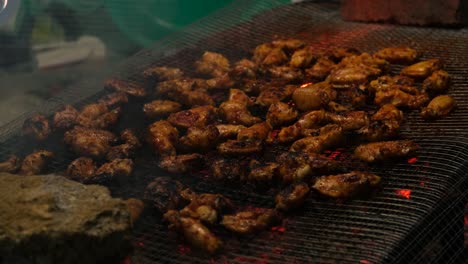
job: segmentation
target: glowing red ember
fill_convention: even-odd
[[[407,162],[410,164],[414,164],[413,163],[417,162],[417,158],[415,157],[413,157],[409,159],[408,160]]]
[[[271,228],[271,231],[283,232],[287,229],[285,227],[281,226],[275,226]]]
[[[468,214],[465,214],[464,217],[464,225],[468,225]]]
[[[179,244],[181,245],[178,245],[178,252],[183,255],[187,254],[191,252],[191,248],[188,246],[183,244]]]
[[[397,195],[406,199],[410,199],[410,197],[412,190],[408,189],[400,189],[395,191]]]
[[[359,261],[361,262],[359,263],[366,264],[371,264],[371,262],[367,260],[363,259]]]

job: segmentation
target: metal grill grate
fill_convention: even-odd
[[[227,244],[223,255],[209,257],[187,249],[167,228],[160,220],[160,216],[147,212],[136,226],[134,234],[135,250],[132,263],[170,262],[175,263],[305,263],[384,263],[425,263],[441,261],[444,254],[428,259],[418,257],[415,253],[422,250],[428,235],[441,226],[456,229],[458,221],[455,216],[445,220],[444,216],[457,211],[455,204],[462,204],[463,192],[466,188],[465,172],[468,167],[468,142],[465,136],[468,126],[468,94],[465,90],[468,83],[468,30],[435,29],[341,22],[336,4],[310,3],[281,6],[261,14],[251,20],[221,31],[238,18],[246,1],[237,1],[237,3],[193,25],[183,32],[156,44],[152,49],[142,51],[121,65],[114,75],[141,83],[141,71],[151,64],[180,66],[190,73],[190,64],[206,50],[220,51],[233,60],[248,55],[248,51],[261,42],[269,41],[277,35],[287,37],[299,37],[310,42],[318,49],[325,49],[331,46],[355,47],[364,51],[371,52],[383,47],[406,44],[424,52],[424,58],[436,57],[444,59],[448,71],[453,77],[453,86],[450,92],[458,102],[458,109],[447,118],[429,123],[423,122],[416,113],[409,115],[407,124],[402,131],[403,137],[415,139],[422,147],[416,162],[411,164],[404,162],[370,168],[374,173],[383,175],[383,190],[371,199],[359,199],[340,204],[334,201],[311,198],[307,200],[303,210],[289,219],[284,232],[273,231],[246,238],[233,237],[226,233],[219,234]],[[24,155],[34,148],[45,147],[57,153],[51,170],[56,171],[64,170],[73,157],[57,139],[52,139],[41,146],[34,145],[15,135],[25,117],[21,117],[0,130],[0,159],[13,152]],[[180,177],[181,181],[202,192],[222,192],[241,205],[272,206],[272,195],[248,187],[238,188],[213,184],[203,178],[192,178]],[[147,183],[155,177],[164,174],[155,167],[149,151],[143,151],[137,159],[137,165],[134,179],[127,183],[110,187],[114,195],[125,197],[139,197]],[[133,102],[124,112],[121,127],[127,126],[142,130],[148,125],[141,112],[142,102]],[[99,87],[86,86],[87,90],[72,89],[69,94],[53,101],[41,112],[50,113],[63,103],[73,103],[90,95]],[[464,249],[455,236],[446,242],[450,246],[440,251],[452,257]],[[409,200],[395,192],[402,189],[412,190]],[[98,98],[99,94],[80,101],[84,103]],[[264,1],[257,1],[253,8],[262,6]],[[448,258],[442,260],[447,263],[457,260]]]

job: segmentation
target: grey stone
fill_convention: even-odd
[[[115,263],[127,253],[129,248],[128,233],[131,227],[130,215],[124,200],[112,198],[107,188],[95,185],[84,185],[57,175],[23,176],[0,173],[0,263],[62,263]]]

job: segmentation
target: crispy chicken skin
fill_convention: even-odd
[[[120,136],[121,140],[130,145],[136,148],[141,147],[141,143],[140,141],[133,130],[131,129],[124,129],[120,134]]]
[[[391,63],[403,64],[407,64],[412,63],[417,59],[419,54],[418,55],[417,51],[408,47],[391,47],[387,48],[384,48],[378,51],[373,55],[378,58],[383,59]]]
[[[398,135],[400,126],[404,120],[403,112],[391,104],[387,104],[383,106],[371,117],[369,125],[364,127],[357,132],[362,135],[369,141],[375,141],[382,140],[394,137]]]
[[[430,76],[425,79],[422,84],[423,90],[433,92],[444,92],[448,89],[450,85],[451,79],[447,71],[442,70],[438,70],[433,72]]]
[[[106,155],[106,159],[110,161],[114,160],[115,159],[121,159],[132,158],[134,155],[135,149],[136,148],[131,145],[126,143],[114,146],[110,148]]]
[[[410,87],[414,85],[414,80],[409,77],[400,75],[396,76],[389,76],[385,75],[380,77],[375,80],[371,81],[368,88],[371,93],[374,93],[378,91],[390,89],[395,86],[398,87],[403,86]]]
[[[311,67],[305,70],[305,74],[313,79],[320,81],[324,80],[330,73],[334,68],[336,66],[334,62],[329,58],[325,57],[321,57],[319,58],[318,58],[316,63]]]
[[[261,122],[263,123],[258,123],[251,126],[250,127],[241,129],[238,133],[237,136],[238,141],[262,141],[266,139],[271,129],[271,126],[266,122]]]
[[[278,127],[284,125],[286,125],[296,120],[297,116],[298,116],[298,112],[295,108],[288,104],[281,102],[278,102],[271,104],[268,110],[266,117],[266,121],[273,127]]]
[[[401,107],[411,109],[417,109],[429,101],[429,97],[428,94],[424,92],[420,92],[417,88],[413,87],[398,86],[394,86],[388,89],[383,89],[376,92],[374,102],[377,105],[381,106],[387,104],[392,104],[397,107]]]
[[[14,173],[19,169],[21,165],[21,161],[20,160],[17,156],[13,155],[6,160],[1,162],[0,163],[0,172]]]
[[[99,103],[89,104],[83,107],[76,120],[77,124],[83,127],[100,129],[104,129],[116,123],[121,113],[121,109],[118,108],[111,110],[108,109],[107,105],[101,102]]]
[[[294,91],[292,98],[296,105],[299,110],[304,111],[317,110],[321,108],[326,106],[329,102],[334,100],[336,97],[336,93],[328,82],[319,82],[321,83],[311,84],[306,86],[302,86]]]
[[[32,153],[26,156],[23,161],[19,170],[18,174],[23,175],[36,175],[42,173],[53,157],[55,155],[51,152],[46,150],[37,150]]]
[[[282,48],[277,47],[267,44],[263,44],[258,46],[257,47],[254,51],[253,61],[258,64],[263,66],[267,66],[278,65],[285,63],[289,60],[286,54],[283,50]]]
[[[304,183],[298,183],[290,185],[277,194],[275,198],[276,208],[278,210],[287,211],[301,207],[304,202],[310,190],[308,184]]]
[[[302,71],[299,69],[293,67],[285,66],[275,66],[277,67],[272,67],[268,70],[271,77],[274,78],[281,79],[287,82],[292,82],[300,80],[303,76]]]
[[[145,206],[144,202],[142,200],[134,198],[130,198],[124,201],[127,205],[128,209],[130,213],[130,216],[132,223],[135,223],[140,217],[144,210]]]
[[[167,120],[173,125],[180,128],[188,128],[197,126],[202,127],[210,124],[217,120],[218,116],[218,109],[212,106],[200,106],[170,114]]]
[[[76,154],[96,158],[101,158],[105,156],[109,150],[111,146],[117,139],[115,135],[109,131],[89,128],[85,128],[77,126],[71,130],[67,131],[64,135],[64,141]]]
[[[240,234],[248,234],[263,230],[267,228],[279,220],[280,217],[276,211],[272,209],[255,208],[254,210],[241,211],[235,214],[231,215],[224,215],[221,223],[224,227],[230,231]]]
[[[167,121],[163,120],[155,122],[149,126],[148,131],[148,142],[154,149],[158,155],[163,156],[174,155],[176,154],[176,150],[175,146],[178,142],[179,134],[178,130]]]
[[[159,167],[171,173],[180,174],[190,172],[201,168],[204,164],[204,157],[200,154],[194,153],[192,154],[188,154],[168,156],[164,156],[159,163]]]
[[[266,163],[260,162],[254,159],[252,159],[249,165],[250,171],[248,175],[246,180],[250,182],[261,183],[271,183],[274,178],[275,178],[277,174],[277,170],[279,166],[277,163],[269,162]]]
[[[107,163],[102,164],[96,171],[95,175],[92,177],[87,179],[87,183],[102,183],[110,181],[116,178],[125,177],[129,177],[132,173],[134,164],[131,159],[115,159]]]
[[[206,151],[214,147],[217,143],[218,138],[220,134],[217,127],[214,125],[209,125],[205,127],[190,127],[187,131],[185,136],[181,137],[179,141],[183,148],[187,150],[200,151]]]
[[[408,155],[419,149],[419,146],[411,140],[398,140],[396,141],[389,141],[377,142],[360,145],[356,148],[354,152],[354,156],[359,159],[366,162],[372,162],[386,160],[393,158],[409,156]]]
[[[184,74],[183,71],[178,68],[170,67],[153,67],[146,69],[143,73],[144,76],[150,78],[156,78],[157,80],[162,81],[170,80],[182,78]]]
[[[221,248],[222,242],[204,225],[199,220],[188,217],[182,217],[179,212],[174,210],[170,210],[164,214],[164,219],[170,223],[169,227],[176,230],[182,234],[189,244],[210,254],[213,254]]]
[[[278,171],[279,176],[283,183],[299,182],[307,180],[311,177],[325,174],[329,174],[339,172],[341,168],[337,162],[328,158],[325,156],[313,153],[295,152],[285,152],[277,157],[277,163],[279,164]]]
[[[297,85],[284,85],[286,86],[268,88],[261,91],[259,95],[256,99],[255,104],[259,105],[263,107],[268,108],[271,104],[286,100],[292,96],[293,92],[297,89]]]
[[[244,58],[237,62],[235,64],[233,68],[230,73],[231,76],[239,80],[243,78],[255,78],[256,76],[257,68],[258,68],[256,64],[252,61]]]
[[[369,123],[369,118],[366,112],[362,111],[352,111],[342,114],[337,114],[329,113],[327,114],[329,119],[332,123],[336,124],[342,127],[342,129],[346,131],[362,129],[360,128],[367,126]]]
[[[261,122],[261,118],[253,116],[248,109],[246,105],[242,103],[237,101],[230,100],[222,103],[219,108],[222,115],[227,123],[237,125],[251,126],[252,125]]]
[[[203,54],[201,59],[195,62],[195,67],[197,72],[205,75],[209,75],[213,77],[217,77],[221,76],[230,71],[230,64],[228,59],[221,54],[214,52],[207,51]]]
[[[218,124],[220,125],[216,125],[216,127],[218,130],[219,134],[219,138],[231,138],[236,137],[240,130],[241,130],[247,127],[244,126],[242,125],[222,124]]]
[[[406,67],[402,69],[401,74],[410,77],[417,79],[422,79],[427,77],[431,75],[433,72],[438,70],[442,68],[442,64],[440,60],[438,59],[432,59],[428,60],[422,61]]]
[[[211,176],[216,180],[231,181],[238,181],[245,176],[246,172],[246,166],[239,161],[229,160],[225,158],[221,158],[219,159],[215,159],[210,165]]]
[[[217,149],[219,153],[229,155],[243,155],[255,153],[260,152],[262,149],[262,143],[258,141],[245,141],[233,140],[229,140],[227,141],[222,143],[218,145]]]
[[[92,178],[95,174],[97,168],[96,165],[92,159],[87,157],[81,157],[72,161],[69,165],[67,169],[67,175],[72,179],[81,182],[87,182],[88,179]]]
[[[421,116],[425,119],[433,119],[443,117],[447,115],[453,110],[456,105],[454,100],[451,96],[447,95],[441,95],[432,99],[429,103],[427,107],[422,108],[421,112]]]
[[[24,135],[28,136],[40,141],[44,140],[48,137],[51,132],[48,119],[45,116],[41,115],[34,115],[24,121],[22,129]]]
[[[160,213],[164,213],[169,210],[181,208],[186,202],[186,200],[181,196],[181,192],[185,187],[178,181],[172,179],[168,177],[158,177],[148,184],[144,192],[143,199],[154,206]]]
[[[176,102],[168,100],[155,100],[151,102],[144,105],[143,110],[143,111],[147,117],[152,118],[158,118],[165,117],[172,113],[178,112],[182,110],[182,105]]]
[[[367,172],[353,171],[352,172],[343,174],[324,176],[318,177],[312,187],[322,195],[334,198],[351,198],[363,194],[369,193],[380,184],[381,178],[378,176]]]
[[[230,88],[229,93],[228,101],[234,101],[246,106],[251,106],[253,103],[252,99],[243,91],[239,89],[231,89]]]
[[[328,148],[338,144],[341,140],[343,136],[343,129],[339,126],[334,124],[330,124],[325,126],[321,128],[318,136],[308,136],[302,139],[296,141],[291,145],[290,150],[297,152],[316,153],[320,153]]]
[[[305,48],[298,50],[295,51],[292,55],[289,64],[291,67],[298,68],[305,68],[309,66],[315,58],[315,55],[311,47],[305,47]]]
[[[107,81],[106,79],[104,86],[108,89],[110,89],[117,92],[123,92],[131,96],[138,97],[145,97],[147,94],[145,88],[135,83],[118,79],[108,79]]]
[[[189,198],[190,203],[180,211],[181,216],[188,217],[201,220],[203,223],[213,224],[217,221],[219,216],[224,212],[233,208],[232,202],[227,198],[222,195],[218,194],[205,193],[201,194],[196,194],[187,189],[185,189],[182,194],[185,198]],[[191,192],[188,196],[187,192]]]
[[[282,143],[294,141],[294,140],[299,138],[303,133],[304,129],[318,128],[328,121],[328,113],[323,110],[314,110],[316,111],[311,111],[302,116],[297,122],[290,126],[284,127],[280,129],[276,138],[269,137],[270,140],[267,142],[271,142],[275,140]]]
[[[63,110],[59,111],[54,114],[53,121],[53,125],[55,129],[69,129],[73,127],[76,123],[76,120],[79,114],[79,113],[73,106],[69,105],[65,105]]]
[[[207,81],[202,79],[175,79],[161,82],[157,85],[156,90],[157,94],[161,96],[165,96],[171,100],[182,104],[190,107],[194,106],[213,105],[215,104],[213,100],[206,90],[208,87]]]
[[[353,48],[345,47],[336,47],[338,48],[334,48],[326,53],[326,55],[336,62],[340,62],[343,58],[352,56],[359,55],[360,53],[357,49]]]

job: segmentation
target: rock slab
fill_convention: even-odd
[[[131,227],[130,215],[124,200],[112,198],[107,188],[95,185],[84,185],[57,175],[23,176],[0,173],[0,263],[59,263],[63,264],[74,263],[116,263],[129,251],[129,242],[127,238]]]

